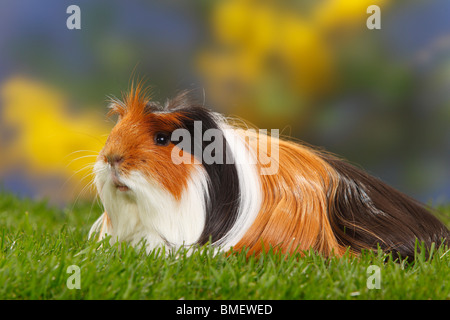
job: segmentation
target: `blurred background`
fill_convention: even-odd
[[[93,195],[91,170],[96,154],[101,148],[113,123],[105,118],[109,97],[122,97],[134,76],[143,77],[152,88],[154,99],[163,101],[184,89],[192,89],[204,97],[209,107],[230,116],[242,118],[261,128],[274,129],[340,155],[404,192],[425,202],[437,204],[450,200],[450,18],[450,2],[446,0],[310,0],[264,1],[237,0],[225,1],[129,1],[1,0],[0,5],[0,189],[23,196],[48,199],[53,203],[62,204]],[[373,3],[381,7],[381,30],[370,30],[366,27],[367,7]],[[81,30],[68,30],[66,8],[73,3],[81,8]]]

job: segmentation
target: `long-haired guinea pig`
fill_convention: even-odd
[[[147,251],[163,246],[173,248],[184,246],[209,244],[226,251],[248,250],[248,254],[258,254],[270,248],[286,253],[303,252],[311,249],[327,257],[332,254],[340,256],[349,251],[356,256],[363,249],[383,250],[400,256],[413,258],[417,241],[424,243],[426,247],[448,243],[450,232],[425,206],[363,171],[331,154],[316,150],[299,143],[282,139],[261,130],[246,129],[232,124],[219,114],[191,101],[188,94],[183,93],[163,105],[147,100],[141,86],[137,86],[121,101],[113,101],[110,113],[118,115],[118,119],[96,161],[94,168],[96,186],[105,211],[92,227],[90,233],[101,239],[110,234],[112,242],[123,241],[136,245],[145,239]]]

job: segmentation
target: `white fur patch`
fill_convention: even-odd
[[[222,250],[228,250],[233,246],[238,243],[253,223],[261,208],[262,202],[262,188],[257,166],[257,160],[255,152],[245,139],[240,129],[237,130],[228,125],[224,119],[218,114],[216,114],[217,120],[233,154],[239,181],[240,195],[240,201],[238,215],[237,219],[233,226],[222,239],[213,244],[220,246]]]
[[[147,245],[147,251],[164,245],[173,248],[177,248],[183,245],[190,245],[195,243],[202,233],[205,222],[205,206],[204,198],[207,191],[207,181],[205,172],[201,166],[196,166],[179,201],[174,198],[172,194],[138,171],[132,171],[129,175],[120,177],[121,181],[130,188],[124,192],[117,189],[112,182],[110,165],[99,160],[94,167],[95,180],[100,197],[112,225],[100,236],[104,237],[106,233],[111,235],[111,242],[122,241],[128,242],[132,245],[137,245],[140,241],[145,240]],[[92,226],[90,234],[100,230],[102,217]]]

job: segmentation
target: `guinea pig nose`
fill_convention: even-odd
[[[110,155],[105,156],[107,161],[111,166],[115,166],[118,165],[124,161],[122,160],[124,160],[122,156],[115,154],[108,154]]]

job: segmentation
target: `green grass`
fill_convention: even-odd
[[[296,256],[284,257],[279,254],[269,253],[263,255],[258,259],[253,257],[246,259],[243,253],[227,257],[220,255],[213,255],[210,249],[204,247],[188,257],[183,249],[176,256],[150,255],[125,245],[111,245],[87,240],[88,229],[102,211],[96,204],[80,204],[64,209],[54,208],[41,201],[21,200],[9,194],[0,194],[0,299],[216,299],[450,299],[450,252],[444,248],[436,249],[429,260],[420,255],[413,266],[404,262],[396,263],[384,255],[366,252],[359,258],[350,257],[325,259],[311,252],[304,257]],[[72,274],[66,271],[71,264],[80,267],[80,289],[69,289],[66,282]],[[372,274],[367,272],[367,268],[372,265],[379,266],[381,289],[368,289],[367,280]],[[449,223],[450,207],[441,208],[443,220]]]

